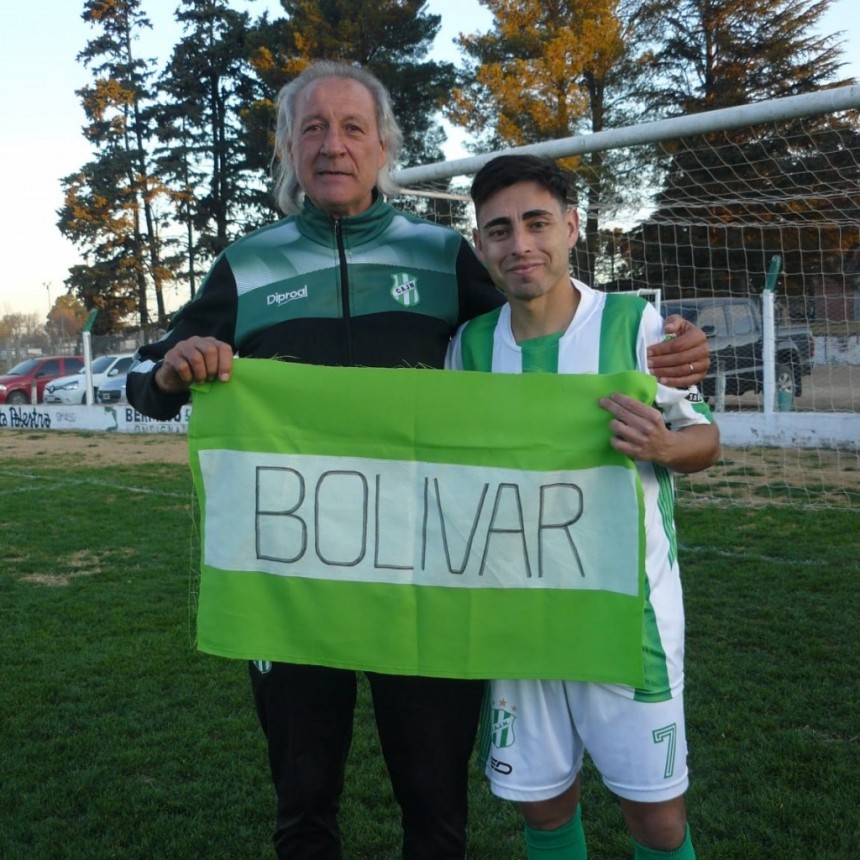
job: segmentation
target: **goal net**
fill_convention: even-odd
[[[581,223],[580,238],[571,257],[571,273],[602,290],[641,293],[665,313],[680,312],[707,332],[713,364],[703,386],[722,430],[723,452],[720,463],[706,472],[678,479],[683,500],[751,504],[778,503],[824,507],[860,504],[860,86],[851,86],[507,150],[562,158],[574,177]],[[404,191],[394,202],[470,234],[473,223],[467,192],[474,173],[497,152],[402,170],[395,177]]]

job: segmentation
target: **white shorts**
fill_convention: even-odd
[[[687,753],[682,686],[666,701],[651,702],[635,701],[630,687],[571,681],[502,680],[490,682],[484,725],[488,737],[483,740],[487,753],[485,771],[494,795],[514,801],[538,801],[554,798],[568,789],[578,776],[586,749],[608,788],[619,797],[640,802],[661,802],[682,795],[688,787]]]

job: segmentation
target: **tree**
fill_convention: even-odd
[[[141,326],[150,323],[147,294],[150,284],[155,292],[158,320],[166,320],[162,285],[171,276],[162,263],[155,201],[165,192],[151,174],[148,150],[151,138],[151,95],[148,88],[152,62],[136,59],[132,44],[141,29],[152,26],[140,10],[140,0],[86,0],[81,18],[100,30],[77,58],[95,74],[94,83],[79,90],[87,121],[84,132],[96,151],[93,160],[62,180],[66,204],[59,210],[59,230],[74,243],[88,262],[72,268],[66,283],[88,307],[101,310],[95,327],[101,332],[113,330],[134,309],[139,313]]]
[[[603,81],[607,69],[623,52],[620,23],[615,16],[616,0],[572,0],[548,3],[537,0],[483,0],[495,19],[492,31],[485,34],[461,35],[458,41],[466,56],[461,74],[461,82],[448,113],[450,118],[465,127],[488,147],[517,146],[538,141],[570,136],[583,128],[589,117],[589,93],[586,80]]]
[[[482,0],[495,18],[490,33],[461,35],[459,42],[466,56],[448,113],[450,120],[467,128],[477,138],[477,149],[490,150],[604,131],[608,126],[629,123],[638,115],[631,111],[632,97],[644,66],[637,60],[637,46],[642,43],[637,3],[612,0]],[[623,199],[622,184],[614,182],[619,158],[633,159],[632,153],[591,152],[581,157],[562,159],[562,165],[573,172],[585,194],[585,254],[578,254],[578,267],[586,279],[592,279],[601,219],[610,215],[606,201]],[[636,182],[627,184],[627,194],[636,194]]]
[[[841,55],[836,36],[820,36],[815,28],[833,0],[641,0],[642,15],[663,38],[651,57],[654,85],[642,95],[664,115],[686,114],[797,94],[846,83],[836,80]]]
[[[162,178],[170,183],[176,219],[184,228],[184,258],[193,297],[199,261],[209,261],[245,229],[258,225],[272,211],[261,194],[265,184],[258,156],[249,154],[249,141],[242,118],[244,109],[261,98],[261,88],[248,62],[249,15],[231,10],[225,0],[182,0],[175,17],[184,24],[185,35],[175,48],[161,81],[162,91],[169,96],[159,111],[158,135],[163,144],[157,156]]]
[[[82,329],[87,317],[87,310],[76,296],[66,293],[58,297],[48,314],[46,328],[48,335],[52,338],[59,338],[64,340],[68,338],[76,338]]]
[[[19,353],[19,348],[24,342],[34,345],[42,345],[44,331],[36,313],[23,314],[19,313],[9,313],[0,318],[0,342],[4,343],[4,351],[8,359]]]
[[[659,283],[681,292],[701,287],[723,293],[761,289],[771,256],[783,256],[788,291],[800,294],[810,289],[805,280],[809,268],[820,273],[839,267],[840,246],[847,241],[832,217],[851,195],[850,190],[860,179],[855,168],[843,173],[831,163],[831,154],[857,147],[857,115],[796,120],[673,141],[663,145],[666,167],[652,223],[630,234],[631,276],[638,282]],[[669,115],[721,108],[845,84],[835,79],[840,65],[835,36],[817,36],[816,26],[831,0],[649,0],[642,7],[666,36],[653,55],[654,79],[646,97],[653,108]],[[832,190],[827,194],[798,201],[793,188],[803,174]],[[815,188],[816,182],[804,183],[800,187]]]
[[[78,248],[86,262],[71,267],[65,284],[87,308],[97,308],[100,312],[98,320],[102,331],[115,330],[135,310],[139,311],[142,324],[147,320],[145,282],[142,289],[137,224],[133,208],[122,188],[116,187],[117,172],[104,157],[99,161],[86,163],[79,172],[63,178],[65,204],[60,211],[59,228]]]

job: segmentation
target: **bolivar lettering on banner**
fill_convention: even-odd
[[[213,384],[196,389],[188,436],[202,523],[198,647],[222,656],[288,661],[386,672],[454,677],[563,677],[640,684],[644,549],[641,494],[636,467],[609,446],[608,415],[595,404],[603,392],[624,390],[647,401],[654,384],[638,372],[601,377],[491,375],[440,371],[324,368],[240,358],[229,384]],[[290,397],[271,397],[283,389]]]
[[[638,536],[634,530],[618,533],[599,513],[613,508],[617,517],[637,517],[634,473],[621,467],[549,473],[410,462],[203,450],[199,455],[207,497],[205,559],[208,565],[225,570],[263,571],[277,575],[346,581],[473,588],[560,588],[603,589],[631,595],[637,592],[636,564]],[[219,500],[231,498],[229,510]]]

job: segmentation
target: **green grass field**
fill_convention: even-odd
[[[0,472],[0,647],[4,665],[0,687],[0,858],[4,859],[249,860],[273,857],[269,841],[274,805],[261,734],[252,708],[244,665],[195,653],[192,627],[193,527],[190,473],[185,466],[145,463],[95,468],[42,459],[6,461]],[[681,505],[678,516],[687,608],[687,708],[692,783],[687,802],[700,860],[856,860],[860,855],[860,518],[857,510]],[[399,856],[397,812],[379,753],[366,690],[362,689],[342,815],[346,858],[392,860]],[[518,819],[511,807],[491,798],[478,771],[473,772],[469,856],[478,860],[516,860],[525,856]],[[583,813],[591,860],[632,857],[617,806],[590,767],[585,774]]]

